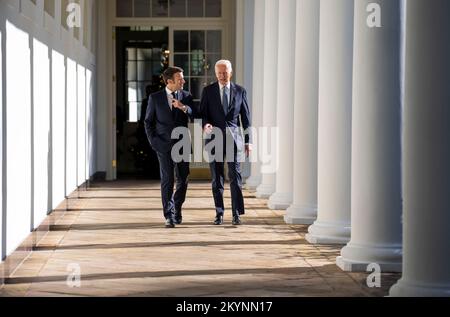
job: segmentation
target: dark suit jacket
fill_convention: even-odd
[[[171,137],[173,129],[177,127],[188,127],[188,123],[194,119],[198,114],[193,104],[193,97],[188,91],[180,91],[178,94],[178,98],[184,105],[188,106],[193,110],[191,115],[186,114],[179,109],[175,108],[171,111],[168,102],[166,90],[164,89],[151,95],[150,95],[144,124],[148,140],[154,150],[161,153],[171,152],[173,144],[178,140],[172,140]]]
[[[243,148],[244,144],[240,130],[241,124],[244,129],[245,130],[251,127],[251,117],[246,95],[246,90],[237,84],[231,83],[230,96],[230,100],[231,100],[227,114],[225,114],[222,105],[220,94],[220,87],[218,82],[217,82],[204,88],[202,95],[200,106],[200,110],[202,114],[203,127],[208,124],[221,129],[225,136],[226,129],[227,130],[232,133],[233,138],[237,148],[241,150]],[[245,143],[251,143],[251,133],[245,134]]]

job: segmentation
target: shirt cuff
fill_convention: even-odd
[[[192,115],[192,109],[188,106],[186,106],[186,112],[188,115]]]

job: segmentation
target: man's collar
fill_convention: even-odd
[[[225,86],[229,89],[231,88],[231,81]],[[220,89],[223,89],[225,87],[219,82],[218,82]]]
[[[165,89],[167,94],[170,95],[174,92],[176,93],[178,91],[171,91],[167,86]]]

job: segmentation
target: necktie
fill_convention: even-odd
[[[177,97],[176,92],[172,92],[171,94],[174,100],[177,100]],[[171,110],[173,110],[173,106],[171,103],[170,106]]]
[[[223,94],[222,103],[225,115],[228,113],[229,100],[228,95],[228,88],[226,85],[223,89]]]

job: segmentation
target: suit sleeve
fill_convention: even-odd
[[[207,88],[203,89],[200,105],[200,115],[202,119],[202,128],[204,128],[206,124],[210,123],[209,122],[208,103]]]
[[[251,130],[249,129],[251,126],[251,116],[246,94],[246,90],[244,89],[243,88],[242,99],[242,104],[240,110],[241,119],[243,130],[244,128],[245,136],[245,143],[247,144],[252,143],[252,139]]]
[[[147,137],[147,138],[149,142],[151,146],[152,144],[152,139],[155,132],[156,120],[156,106],[152,96],[150,96],[148,100],[148,104],[145,117],[144,124]]]

